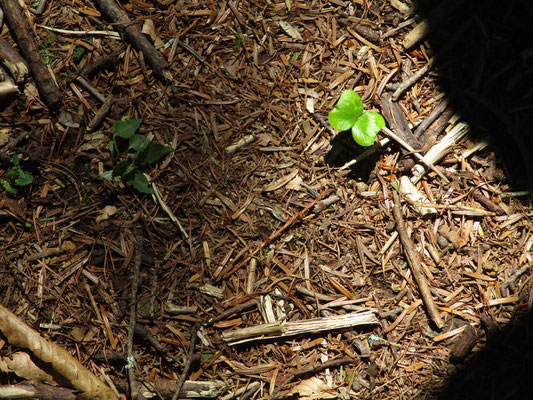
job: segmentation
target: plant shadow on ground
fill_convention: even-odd
[[[460,112],[464,120],[469,123],[475,138],[490,137],[497,159],[502,165],[512,187],[518,189],[533,188],[533,160],[531,156],[533,149],[533,47],[530,40],[533,36],[533,3],[529,0],[510,0],[503,3],[497,0],[475,0],[471,1],[445,0],[438,2],[431,0],[418,0],[418,15],[428,18],[430,33],[428,37],[430,51],[438,70],[438,83],[442,90],[451,97],[451,103],[455,111]],[[438,13],[442,4],[452,12]]]
[[[494,0],[480,0],[470,1],[444,0],[438,4],[457,5],[443,20],[435,16],[436,4],[433,0],[420,0],[418,14],[423,18],[428,18],[430,33],[428,37],[429,48],[439,74],[438,83],[443,92],[449,95],[452,106],[471,127],[474,140],[489,137],[492,143],[491,148],[506,173],[511,187],[518,190],[533,187],[533,46],[530,41],[533,36],[533,3],[529,0],[510,0],[504,3]],[[488,335],[485,346],[452,373],[445,388],[422,396],[440,400],[457,399],[520,399],[531,398],[533,391],[533,381],[530,376],[533,369],[533,315],[529,312],[516,318],[500,331]]]
[[[343,131],[334,136],[330,142],[331,146],[330,150],[325,154],[324,159],[327,165],[334,168],[338,168],[355,159],[369,148],[358,145],[354,140],[350,131]],[[368,157],[366,157],[354,165],[350,169],[350,177],[367,183],[370,175],[374,169],[376,164],[379,160],[379,151]]]

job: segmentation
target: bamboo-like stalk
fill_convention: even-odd
[[[353,313],[325,318],[320,318],[283,323],[279,322],[259,325],[222,333],[222,339],[232,345],[258,340],[283,338],[298,335],[329,331],[357,326],[372,325],[379,324],[374,311],[365,311],[363,312]]]

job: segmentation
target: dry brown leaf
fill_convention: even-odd
[[[10,344],[31,351],[33,355],[41,361],[50,365],[50,367],[66,381],[68,385],[80,391],[79,397],[83,399],[92,400],[119,400],[113,391],[86,368],[65,349],[41,337],[38,332],[29,327],[20,319],[4,307],[0,305],[0,330]]]
[[[104,220],[110,219],[108,218],[113,215],[117,212],[118,209],[114,206],[107,205],[109,206],[106,206],[102,209],[100,214],[96,217],[96,222],[98,223]]]
[[[0,129],[0,147],[4,146],[5,144],[9,142],[11,130],[9,129]]]
[[[43,382],[49,384],[57,385],[60,384],[52,375],[53,371],[45,371],[42,367],[46,367],[45,363],[40,367],[35,364],[28,353],[24,352],[16,352],[11,355],[11,357],[0,357],[0,371],[7,373],[14,373],[18,376],[27,380],[31,380]]]
[[[84,138],[85,142],[78,148],[77,152],[85,152],[91,150],[99,149],[103,149],[109,143],[109,138],[105,134],[100,131],[96,131],[98,132],[84,134]]]
[[[62,251],[71,252],[75,251],[77,248],[76,244],[71,241],[67,240],[63,242],[62,241],[61,248]]]
[[[301,184],[303,183],[303,179],[298,175],[292,179],[287,185],[286,188],[289,190],[297,190],[297,191],[301,189]]]
[[[292,180],[298,175],[298,170],[296,169],[284,177],[268,185],[263,188],[263,191],[273,191],[278,189],[284,186]]]
[[[164,47],[164,43],[160,38],[156,32],[155,29],[154,23],[151,19],[146,19],[142,27],[142,32],[145,34],[149,35],[153,42],[156,49],[160,49],[160,48]]]
[[[332,393],[327,393],[332,389],[329,386],[316,377],[312,377],[299,383],[290,391],[289,396],[299,396],[300,399],[312,400],[313,399],[329,399],[337,397]]]
[[[279,24],[282,29],[292,38],[298,40],[303,40],[302,36],[301,35],[297,29],[295,28],[289,23],[285,21],[279,21]]]

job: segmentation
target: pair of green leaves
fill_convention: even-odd
[[[355,142],[362,146],[369,146],[373,144],[377,134],[385,125],[385,120],[380,114],[372,111],[365,111],[361,100],[358,94],[351,90],[345,90],[342,94],[335,107],[328,115],[328,119],[332,127],[337,130],[342,131],[351,130],[352,135]]]
[[[101,176],[107,179],[112,179],[116,177],[120,177],[124,183],[133,187],[140,192],[150,194],[154,193],[145,173],[139,168],[143,168],[158,161],[167,154],[175,149],[171,147],[162,145],[147,138],[146,136],[136,133],[142,123],[142,119],[116,121],[113,127],[113,139],[109,144],[109,148],[112,154],[119,155],[120,160],[111,171],[106,172]]]
[[[6,172],[5,176],[7,180],[2,182],[2,186],[8,193],[16,194],[17,190],[10,184],[13,183],[18,186],[27,186],[33,183],[33,177],[30,172],[23,170],[20,166],[20,160],[18,155],[14,154],[12,158],[12,167]]]

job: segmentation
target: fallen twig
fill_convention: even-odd
[[[283,323],[279,322],[265,324],[224,332],[222,335],[223,340],[229,344],[234,345],[252,341],[267,339],[279,339],[301,334],[307,334],[333,330],[350,327],[368,325],[374,325],[378,323],[377,319],[374,311],[365,311],[363,312],[332,316],[328,318],[320,318]]]
[[[4,66],[8,69],[15,81],[20,84],[24,81],[29,73],[29,68],[26,61],[11,45],[7,43],[4,39],[0,38],[0,60]]]
[[[392,191],[394,203],[393,208],[393,213],[396,223],[396,228],[397,230],[412,272],[418,286],[429,316],[438,328],[442,328],[444,324],[438,313],[434,302],[426,279],[423,272],[418,253],[416,252],[412,243],[407,233],[400,206],[400,199],[398,193],[394,190]]]
[[[137,50],[141,51],[158,78],[167,81],[172,81],[172,76],[169,70],[169,64],[162,54],[148,40],[142,32],[138,24],[132,22],[126,13],[119,8],[113,0],[96,0],[94,1],[105,15],[111,20],[117,24],[118,28],[124,32],[125,37]]]
[[[407,90],[426,74],[433,65],[433,59],[431,59],[430,62],[420,69],[414,74],[399,85],[398,87],[392,95],[392,100],[397,101],[403,94]]]
[[[181,390],[189,374],[194,357],[194,350],[196,342],[198,329],[199,329],[199,324],[195,324],[191,330],[191,335],[189,343],[188,356],[182,373],[178,382],[177,383],[174,394],[172,397],[172,400],[177,400],[179,396]]]
[[[444,97],[440,102],[431,112],[430,114],[426,116],[424,120],[417,126],[414,132],[414,136],[418,138],[420,136],[426,131],[429,127],[445,110],[449,104],[449,99]]]

